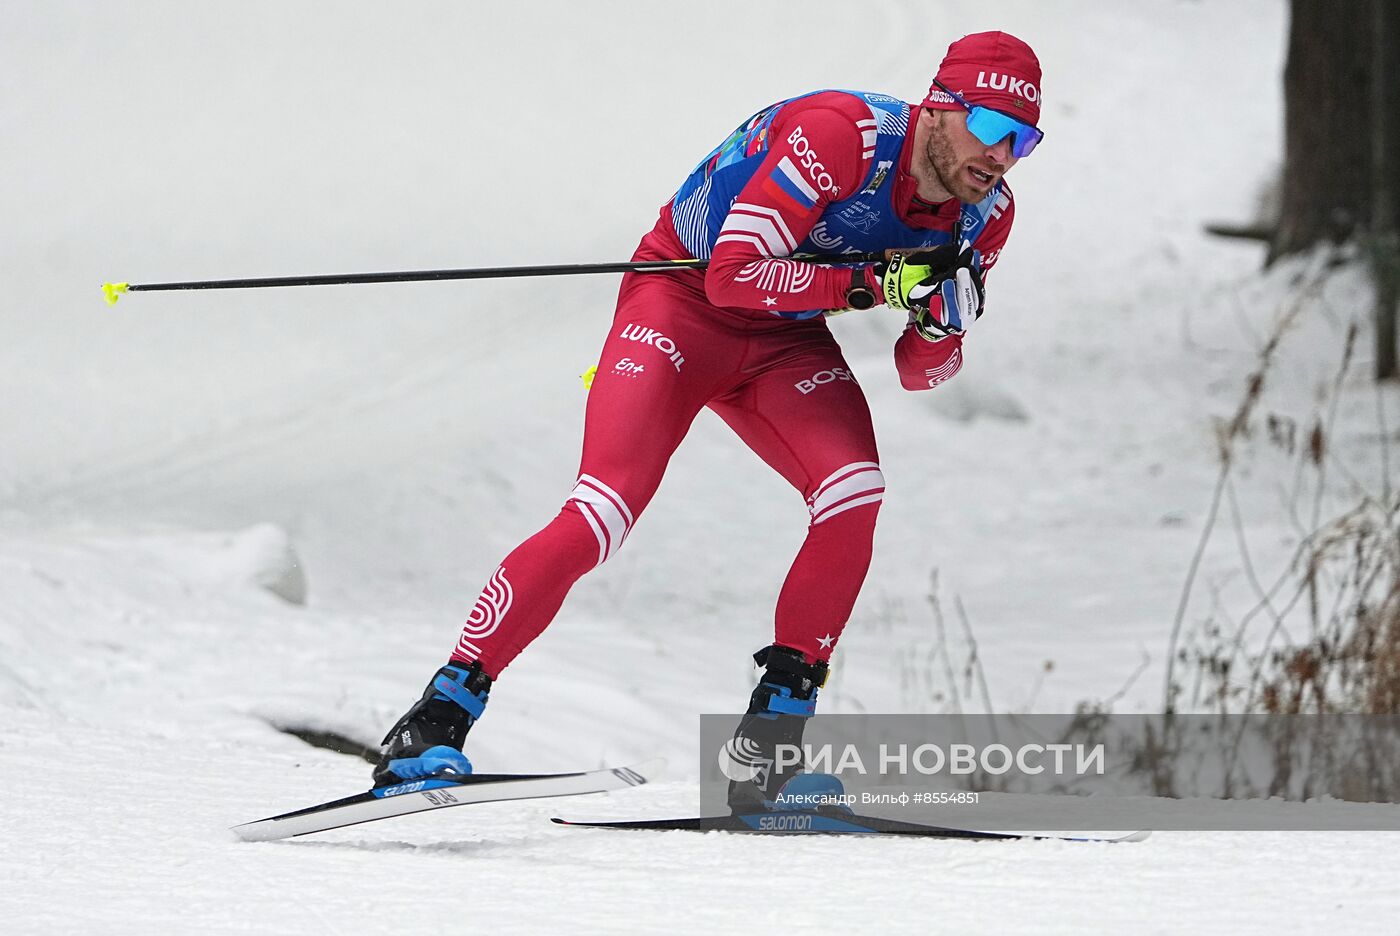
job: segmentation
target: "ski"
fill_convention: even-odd
[[[1141,842],[1150,836],[1150,830],[1141,830],[1117,836],[1066,836],[1031,833],[988,832],[936,826],[878,817],[832,811],[807,811],[796,810],[758,813],[734,816],[714,816],[671,819],[609,821],[575,821],[558,818],[551,820],[556,824],[574,827],[644,830],[785,834],[864,834],[897,835],[948,839],[979,840],[1042,840],[1096,842]]]
[[[532,774],[478,774],[454,777],[434,777],[373,789],[359,794],[232,827],[232,831],[245,841],[269,841],[314,833],[424,811],[487,802],[580,795],[628,788],[652,781],[660,774],[665,760],[655,759],[632,767],[608,768],[574,773]]]

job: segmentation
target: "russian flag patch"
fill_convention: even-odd
[[[771,194],[789,203],[797,210],[804,214],[815,209],[819,194],[803,176],[798,168],[789,157],[784,155],[765,181],[764,188]]]

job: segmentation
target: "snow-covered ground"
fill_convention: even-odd
[[[1167,637],[1216,478],[1215,421],[1234,414],[1254,359],[1310,261],[1259,274],[1260,250],[1204,237],[1205,220],[1244,220],[1280,157],[1284,2],[953,2],[641,4],[96,3],[19,1],[0,32],[0,684],[0,928],[5,932],[368,932],[445,927],[493,932],[718,932],[774,926],[816,931],[1390,932],[1400,909],[1400,862],[1392,834],[1170,833],[1128,846],[634,836],[551,828],[548,815],[672,814],[694,810],[696,715],[741,706],[753,679],[746,655],[767,641],[776,590],[805,530],[805,506],[713,418],[702,416],[625,551],[579,584],[556,623],[502,678],[469,750],[482,771],[569,769],[667,755],[673,782],[590,800],[474,807],[279,844],[237,844],[227,826],[363,788],[366,764],[305,745],[273,726],[317,725],[373,744],[444,658],[482,581],[503,554],[553,516],[574,478],[587,369],[610,319],[615,277],[126,296],[114,310],[100,303],[101,282],[624,259],[686,171],[743,117],[769,101],[819,87],[857,87],[919,98],[948,41],[976,29],[1007,28],[1034,44],[1045,68],[1047,143],[1014,170],[1018,222],[960,377],[928,395],[901,391],[888,352],[900,322],[881,311],[832,323],[873,404],[888,487],[871,578],[844,639],[824,711],[942,711],[950,688],[920,669],[936,639],[927,597],[935,567],[944,609],[963,603],[996,708],[1052,712],[1116,694],[1119,711],[1159,707]],[[1259,410],[1307,423],[1330,407],[1345,327],[1366,310],[1365,283],[1345,267],[1285,338]],[[1321,514],[1387,482],[1400,398],[1369,385],[1369,330],[1341,391],[1333,448],[1347,467]],[[1238,464],[1240,527],[1262,576],[1276,575],[1298,536],[1288,506],[1294,468],[1258,433]],[[1241,609],[1252,604],[1233,531],[1208,546],[1199,601]],[[289,552],[298,558],[308,604],[290,604],[303,582],[282,578]],[[968,653],[961,625],[951,623],[955,659]]]

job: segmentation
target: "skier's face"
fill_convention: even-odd
[[[931,121],[923,158],[943,189],[962,202],[977,202],[986,196],[993,186],[1018,160],[1012,154],[1012,140],[1010,136],[993,145],[984,144],[967,129],[965,111],[936,110],[924,112],[921,118]]]

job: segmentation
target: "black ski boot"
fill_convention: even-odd
[[[484,711],[492,680],[474,663],[467,667],[451,664],[442,667],[430,682],[420,700],[399,720],[382,741],[381,758],[373,773],[373,781],[376,788],[440,774],[471,774],[472,766],[462,751],[467,732]]]
[[[807,719],[814,714],[818,690],[825,682],[829,668],[825,662],[807,664],[801,652],[777,644],[754,653],[755,663],[765,667],[765,673],[752,695],[747,712],[726,748],[730,769],[725,771],[730,780],[728,802],[734,815],[772,810],[775,795],[787,780],[801,772],[801,764],[776,767],[778,745],[800,746]]]

